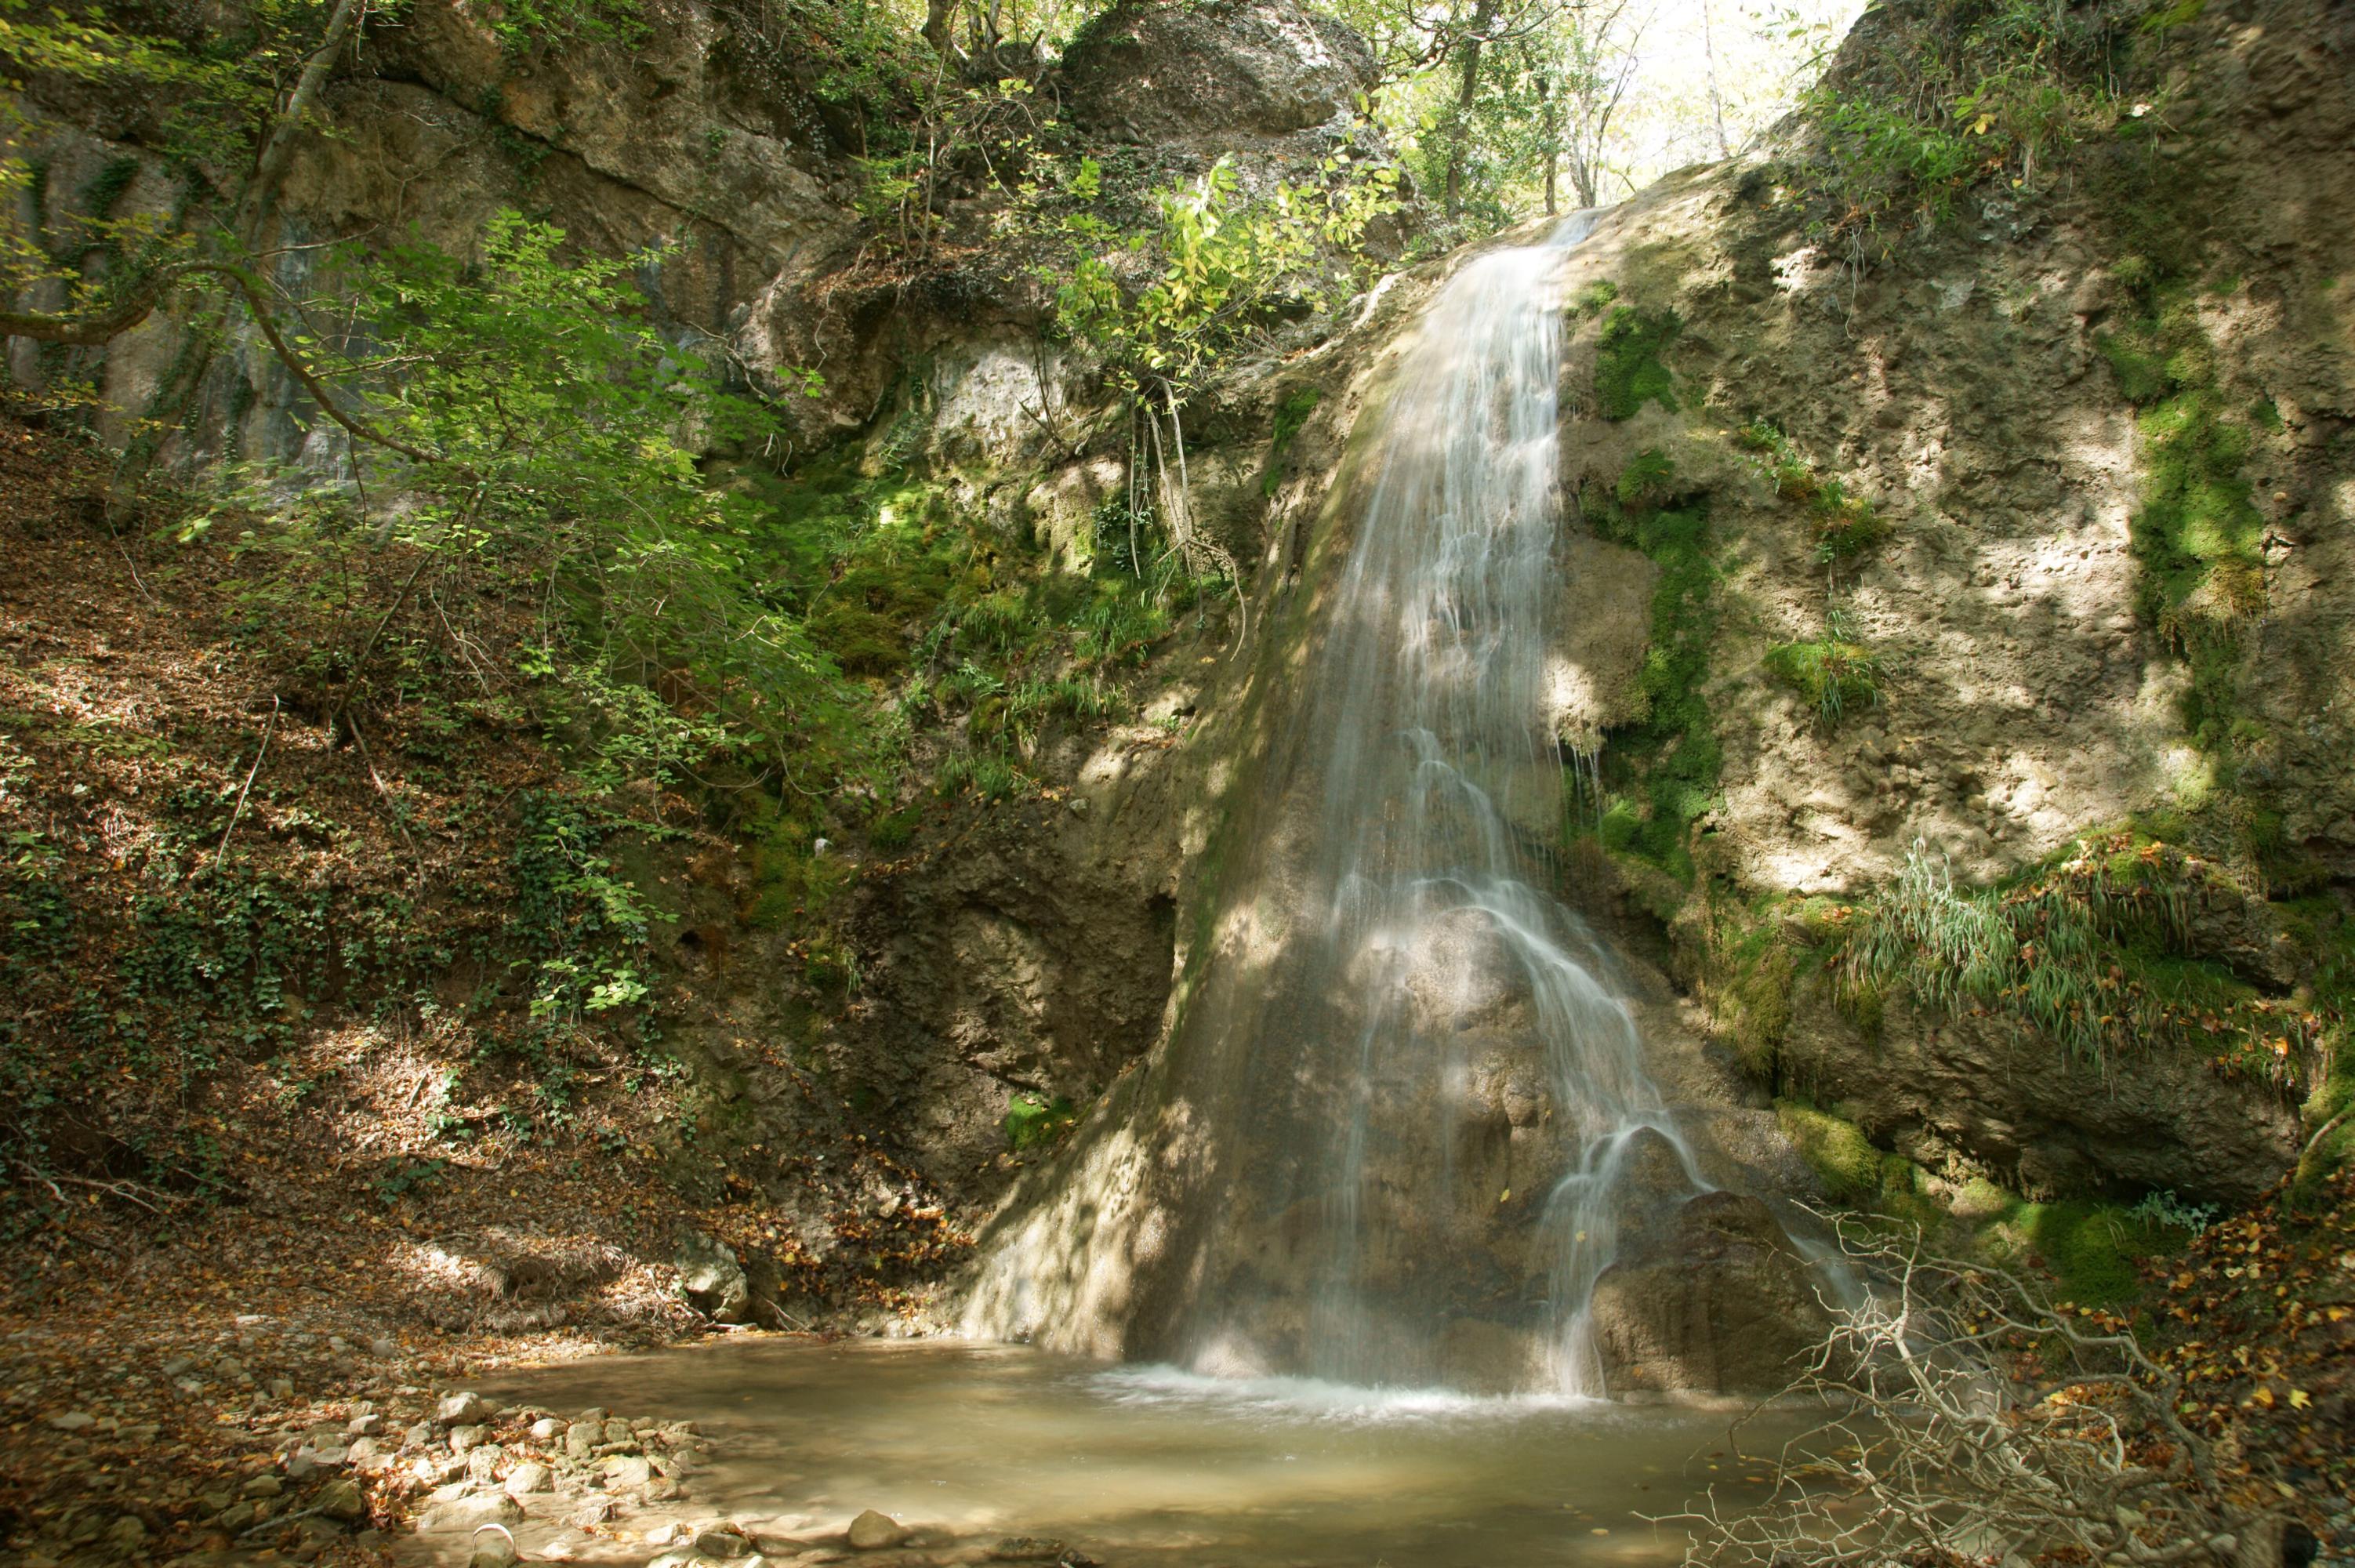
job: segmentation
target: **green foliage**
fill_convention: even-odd
[[[1084,205],[1048,221],[1047,233],[1060,240],[1062,255],[1039,275],[1055,292],[1058,322],[1066,333],[1094,347],[1132,389],[1156,383],[1185,389],[1211,363],[1266,324],[1290,301],[1322,311],[1332,285],[1349,282],[1320,272],[1322,257],[1356,249],[1369,222],[1398,207],[1396,170],[1384,165],[1360,169],[1327,160],[1324,188],[1283,183],[1259,197],[1243,192],[1231,159],[1221,158],[1199,180],[1153,192],[1155,227],[1123,235]],[[1082,157],[1067,187],[1085,200],[1100,185],[1100,165]],[[1140,287],[1126,281],[1141,270],[1146,280]]]
[[[2189,1237],[2196,1239],[2216,1221],[2222,1211],[2217,1205],[2186,1203],[2171,1189],[2164,1191],[2152,1191],[2126,1211],[2127,1218],[2137,1225],[2151,1229],[2169,1227],[2186,1232]]]
[[[1769,674],[1804,697],[1826,727],[1836,726],[1849,709],[1879,703],[1881,666],[1878,656],[1859,642],[1829,637],[1819,641],[1775,644],[1768,648],[1763,662]]]
[[[531,791],[519,801],[522,824],[514,859],[516,898],[512,929],[523,944],[530,1019],[538,1034],[559,1035],[578,1030],[589,1017],[645,1001],[648,937],[659,915],[602,849],[609,835],[640,826],[611,816],[576,797]]]
[[[2194,954],[2190,915],[2200,880],[2216,873],[2211,866],[2157,842],[2120,832],[2080,840],[2064,856],[2010,888],[1957,890],[1944,859],[1912,850],[1895,881],[1859,907],[1838,960],[1845,987],[1870,996],[1902,984],[1922,1004],[1952,1013],[1999,1008],[2031,1024],[2081,1061],[2111,1069],[2127,1051],[2159,1040],[2273,1040],[2261,1061],[2220,1063],[2283,1079],[2296,1072],[2294,1038],[2311,1027],[2296,1009],[2260,996],[2224,967]]]
[[[1822,479],[1816,467],[1782,432],[1767,421],[1752,421],[1734,434],[1735,445],[1757,457],[1761,472],[1779,497],[1802,506],[1816,559],[1829,568],[1856,559],[1884,539],[1889,526],[1868,499],[1849,495],[1838,479]]]
[[[496,581],[538,575],[545,599],[573,617],[547,626],[539,658],[609,720],[656,718],[685,702],[699,718],[666,739],[792,773],[834,775],[871,767],[873,742],[860,704],[800,620],[766,603],[756,567],[757,503],[705,482],[696,449],[765,437],[774,421],[757,403],[720,390],[716,377],[639,321],[625,260],[565,261],[562,231],[506,211],[492,218],[472,264],[424,243],[340,255],[336,274],[356,298],[368,337],[301,343],[351,382],[374,385],[368,416],[388,436],[441,460],[419,465],[363,445],[354,453],[384,486],[405,488],[413,504],[389,522],[394,539],[449,566]],[[345,511],[353,498],[324,485],[305,497],[320,528],[374,527]],[[652,686],[657,679],[674,695],[666,704],[615,700],[615,681]]]
[[[1608,279],[1598,279],[1584,284],[1572,297],[1570,307],[1572,313],[1581,317],[1590,319],[1598,315],[1616,300],[1620,291],[1616,283]]]
[[[506,49],[519,53],[537,46],[577,39],[628,47],[640,41],[650,28],[636,0],[504,0],[488,16],[488,27]]]
[[[1854,1123],[1797,1098],[1776,1101],[1779,1125],[1835,1200],[1908,1229],[1949,1232],[1970,1252],[2001,1266],[2038,1270],[2051,1276],[2063,1297],[2082,1307],[2112,1307],[2126,1305],[2141,1293],[2138,1264],[2145,1258],[2174,1253],[2190,1241],[2216,1211],[2209,1207],[2182,1205],[2170,1194],[2151,1194],[2132,1207],[2083,1200],[2029,1203],[1982,1178],[1941,1189],[1913,1161],[1876,1147]]]
[[[1069,1098],[1060,1095],[1050,1097],[1024,1090],[1013,1094],[1003,1124],[1009,1148],[1018,1153],[1054,1144],[1067,1132],[1076,1120],[1076,1111]]]
[[[1659,355],[1681,330],[1682,324],[1673,311],[1650,312],[1618,304],[1604,321],[1598,342],[1594,383],[1597,409],[1605,420],[1619,421],[1631,418],[1649,400],[1672,412],[1678,407],[1670,373]]]
[[[1893,36],[1890,52],[1849,72],[1844,90],[1819,89],[1806,104],[1820,140],[1802,175],[1821,204],[1817,232],[1840,243],[1848,260],[1858,267],[1883,257],[1913,224],[1947,216],[1966,191],[1990,176],[2005,175],[2017,187],[2064,171],[2074,150],[2093,137],[2137,133],[2147,103],[2130,110],[2123,86],[2126,51],[2147,7],[2130,3],[2055,6],[2036,0],[1962,0],[1932,12]]]
[[[1779,1126],[1835,1200],[1881,1210],[1911,1208],[1919,1188],[1919,1170],[1902,1157],[1877,1148],[1853,1122],[1818,1109],[1802,1099],[1779,1099],[1775,1104]]]
[[[1614,497],[1622,507],[1640,512],[1660,507],[1675,494],[1676,475],[1671,460],[1659,449],[1648,449],[1633,457],[1614,485]]]

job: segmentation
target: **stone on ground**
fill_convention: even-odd
[[[898,1546],[906,1541],[911,1532],[890,1517],[870,1508],[861,1512],[851,1523],[847,1533],[847,1543],[855,1549],[862,1551],[888,1549]]]

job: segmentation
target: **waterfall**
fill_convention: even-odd
[[[1563,744],[1547,720],[1548,645],[1567,599],[1558,560],[1561,271],[1594,218],[1579,214],[1540,244],[1484,254],[1464,266],[1430,303],[1375,434],[1365,506],[1316,608],[1305,664],[1286,675],[1288,718],[1273,729],[1252,805],[1233,827],[1217,929],[1158,1076],[1067,1177],[1064,1200],[997,1248],[976,1291],[973,1327],[1178,1360],[1227,1375],[1295,1374],[1359,1383],[1604,1392],[1586,1314],[1594,1282],[1612,1261],[1632,1184],[1669,1199],[1701,1188],[1604,950],[1550,891],[1566,809]],[[1068,1328],[1093,1313],[1117,1321],[1116,1338]]]
[[[1333,606],[1310,722],[1330,731],[1321,882],[1332,889],[1324,957],[1363,999],[1354,1083],[1337,1112],[1331,1157],[1335,1232],[1317,1295],[1319,1371],[1361,1380],[1392,1371],[1366,1324],[1362,1194],[1378,1086],[1434,1072],[1443,1087],[1465,1069],[1444,1029],[1449,1006],[1492,979],[1464,967],[1502,962],[1531,1003],[1525,1024],[1543,1040],[1557,1115],[1574,1118],[1577,1162],[1557,1180],[1541,1217],[1543,1245],[1550,1251],[1551,1374],[1565,1392],[1602,1392],[1584,1315],[1591,1288],[1614,1253],[1618,1168],[1639,1128],[1661,1133],[1697,1182],[1663,1098],[1647,1075],[1636,1026],[1573,915],[1549,894],[1545,836],[1515,832],[1499,796],[1516,791],[1561,816],[1561,744],[1542,721],[1547,636],[1562,589],[1556,573],[1561,252],[1586,236],[1593,216],[1569,219],[1545,244],[1493,252],[1465,266],[1433,303],[1387,419],[1380,473]],[[1434,980],[1443,995],[1417,997]]]

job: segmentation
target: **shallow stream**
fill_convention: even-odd
[[[1362,1390],[1294,1379],[1226,1382],[1151,1367],[1103,1367],[1013,1346],[862,1342],[831,1345],[760,1340],[565,1365],[484,1385],[492,1397],[568,1414],[591,1405],[650,1418],[696,1421],[713,1444],[682,1505],[617,1518],[601,1543],[568,1532],[583,1559],[645,1560],[622,1549],[666,1519],[734,1518],[759,1536],[837,1541],[853,1516],[871,1507],[917,1529],[933,1561],[970,1560],[1004,1535],[1057,1536],[1114,1568],[1148,1564],[1241,1568],[1498,1568],[1561,1563],[1671,1563],[1682,1555],[1682,1531],[1647,1522],[1715,1487],[1721,1506],[1753,1502],[1772,1485],[1767,1465],[1744,1461],[1727,1435],[1733,1413],[1569,1401]],[[529,1557],[559,1531],[536,1523],[518,1531]],[[1742,1435],[1753,1455],[1766,1438],[1754,1422]]]

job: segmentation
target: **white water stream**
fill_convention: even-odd
[[[1358,1267],[1370,1219],[1362,1211],[1376,1085],[1432,1074],[1444,1100],[1468,1066],[1448,1030],[1499,962],[1526,1000],[1516,1023],[1543,1040],[1555,1113],[1573,1120],[1577,1162],[1553,1187],[1541,1222],[1550,1258],[1553,1385],[1565,1393],[1604,1392],[1587,1324],[1587,1299],[1615,1248],[1621,1157],[1639,1128],[1663,1135],[1697,1189],[1700,1179],[1646,1065],[1638,1029],[1577,919],[1550,894],[1543,842],[1515,829],[1500,795],[1519,790],[1530,815],[1560,820],[1561,748],[1544,725],[1549,634],[1564,595],[1556,560],[1562,260],[1594,223],[1582,213],[1540,245],[1498,251],[1468,263],[1433,300],[1387,414],[1379,476],[1330,612],[1334,632],[1321,652],[1312,723],[1328,730],[1323,880],[1332,897],[1325,955],[1362,1010],[1353,1043],[1359,1063],[1334,1121],[1332,1243],[1319,1291],[1321,1372],[1372,1380],[1391,1373],[1365,1324],[1372,1291]]]

